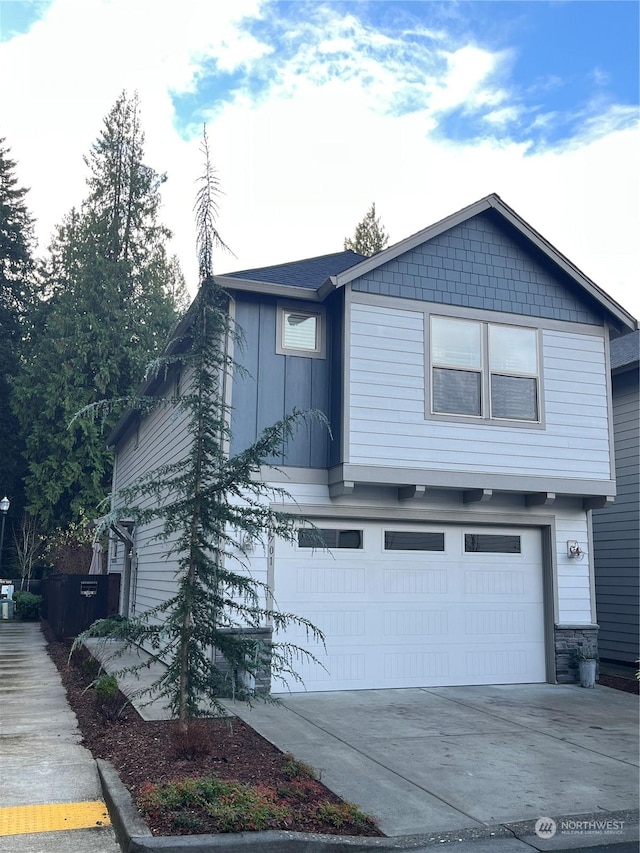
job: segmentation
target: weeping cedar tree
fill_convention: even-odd
[[[296,668],[301,660],[314,656],[292,643],[256,639],[255,629],[270,625],[274,635],[292,625],[301,626],[311,638],[324,643],[322,632],[304,618],[277,610],[267,587],[248,572],[248,542],[263,542],[270,536],[293,540],[300,520],[270,507],[272,502],[291,498],[283,489],[270,487],[259,479],[260,468],[284,447],[296,428],[314,414],[296,411],[265,430],[254,444],[231,458],[225,451],[230,439],[228,406],[224,402],[224,381],[232,369],[237,369],[229,353],[229,341],[239,342],[241,334],[229,318],[228,295],[214,281],[212,257],[215,246],[224,246],[215,225],[219,190],[218,179],[210,163],[206,133],[202,145],[206,164],[196,202],[200,287],[196,298],[168,351],[176,354],[160,357],[152,367],[157,374],[178,363],[185,378],[186,391],[171,399],[139,399],[128,402],[144,411],[158,405],[176,406],[187,419],[191,440],[187,458],[160,466],[118,493],[115,503],[120,507],[103,521],[110,524],[118,518],[133,517],[137,525],[161,519],[164,527],[158,537],[167,542],[167,556],[177,560],[177,591],[170,599],[140,615],[123,621],[100,620],[76,640],[76,646],[89,636],[104,636],[125,641],[121,651],[142,643],[160,651],[169,668],[150,688],[151,694],[168,696],[172,712],[185,727],[192,717],[226,713],[217,698],[229,691],[229,678],[237,674],[244,685],[243,697],[250,701],[259,697],[252,680],[265,666],[284,679],[301,680]],[[222,668],[215,663],[222,657],[226,663]]]

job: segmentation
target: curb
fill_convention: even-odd
[[[535,820],[531,820],[445,832],[389,838],[313,834],[272,830],[261,832],[213,835],[153,836],[141,817],[128,791],[111,762],[96,758],[98,773],[116,837],[124,853],[211,853],[214,849],[224,853],[282,853],[374,853],[378,851],[393,851],[397,853],[423,850],[432,845],[455,843],[459,852],[477,842],[488,841],[492,848],[495,842],[510,841],[526,850],[548,851],[577,849],[576,837],[571,837],[574,843],[560,835],[547,841],[538,837],[534,833]],[[634,841],[638,838],[639,810],[553,817],[557,822],[622,821],[625,825],[621,836],[599,835],[578,838],[581,848]]]

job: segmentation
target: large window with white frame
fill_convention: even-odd
[[[458,415],[481,419],[539,422],[540,416],[538,332],[531,328],[449,317],[433,316],[430,325],[431,413],[438,415]]]

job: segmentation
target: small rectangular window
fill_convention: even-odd
[[[303,528],[298,531],[298,544],[300,548],[341,549],[361,549],[363,546],[363,536],[361,530]]]
[[[318,320],[317,316],[298,312],[284,311],[283,320],[283,339],[282,343],[284,348],[312,351],[317,351],[318,347]]]
[[[521,553],[521,539],[519,535],[477,534],[465,534],[465,552],[470,553]]]
[[[291,355],[312,358],[325,358],[325,321],[324,309],[318,309],[310,310],[304,306],[299,306],[292,304],[280,304],[277,314],[277,328],[276,351],[278,355]]]
[[[444,552],[444,533],[436,532],[402,531],[385,531],[384,538],[384,546],[385,550],[431,551]]]

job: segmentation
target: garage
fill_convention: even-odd
[[[311,651],[320,663],[305,662],[297,666],[305,685],[274,680],[272,691],[320,691],[432,686],[542,682],[546,680],[541,535],[539,529],[486,526],[389,524],[359,521],[342,524],[317,521],[317,528],[300,529],[297,544],[281,543],[275,553],[274,590],[278,609],[308,618],[326,634],[326,648],[309,642],[303,629],[290,630],[286,638]]]

